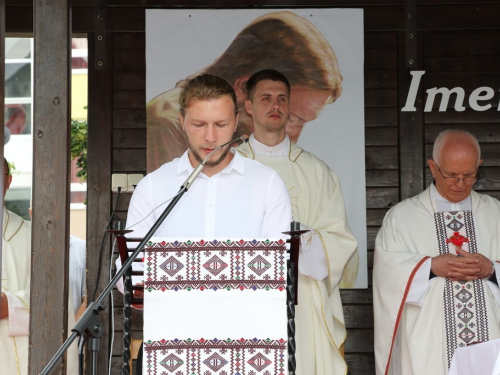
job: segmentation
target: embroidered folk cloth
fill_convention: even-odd
[[[224,240],[170,241],[154,238],[148,245],[145,251],[144,344],[143,370],[146,374],[205,375],[231,375],[235,374],[270,375],[287,375],[287,365],[286,264],[285,240]]]
[[[451,281],[446,278],[443,298],[444,304],[444,317],[446,337],[446,350],[449,369],[456,347],[464,347],[474,342],[485,342],[489,340],[484,286],[482,280],[464,281]],[[449,253],[457,255],[456,248],[460,248],[470,253],[477,253],[476,235],[473,216],[471,211],[459,211],[457,212],[436,212],[434,215],[440,255]]]

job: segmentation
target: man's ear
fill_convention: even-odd
[[[248,114],[251,115],[253,114],[252,106],[252,102],[249,100],[245,100],[245,109]]]
[[[239,114],[240,113],[236,114],[236,119],[235,117],[236,125],[233,133],[236,133],[237,127],[238,129],[239,121]]]
[[[242,76],[235,80],[233,87],[236,94],[237,99],[237,103],[242,103],[247,99],[247,95],[246,84],[250,76]]]
[[[435,161],[431,160],[433,159],[429,159],[428,158],[427,163],[431,171],[433,178],[435,178],[435,169],[436,165]]]
[[[184,133],[185,133],[184,120],[184,119],[181,113],[179,113],[179,117],[181,125],[181,128]]]

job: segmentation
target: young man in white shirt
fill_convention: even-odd
[[[273,170],[254,161],[244,158],[231,147],[227,146],[215,152],[207,162],[205,168],[156,232],[155,236],[182,238],[203,238],[208,240],[216,238],[265,238],[274,239],[283,237],[282,232],[289,230],[291,219],[291,207],[286,188],[279,175]],[[182,92],[180,98],[180,120],[190,148],[179,158],[163,165],[140,181],[135,190],[130,203],[127,220],[127,228],[135,230],[129,236],[141,237],[146,234],[196,166],[202,162],[213,150],[233,139],[238,123],[238,110],[234,91],[230,84],[221,78],[211,75],[205,74],[191,79]],[[141,365],[138,358],[137,371],[141,373]]]

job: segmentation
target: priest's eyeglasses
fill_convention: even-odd
[[[477,176],[469,177],[461,177],[463,178],[458,177],[454,177],[444,176],[441,171],[438,165],[436,164],[435,164],[439,172],[445,181],[447,183],[451,185],[458,184],[461,180],[463,181],[465,185],[473,185],[477,180]]]

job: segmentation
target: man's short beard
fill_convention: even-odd
[[[229,152],[230,150],[230,146],[227,146],[223,149],[222,153],[219,158],[213,161],[207,160],[204,166],[213,167],[217,165],[223,161]],[[192,153],[196,160],[201,164],[204,160],[196,150],[190,145],[189,144],[189,149]]]

